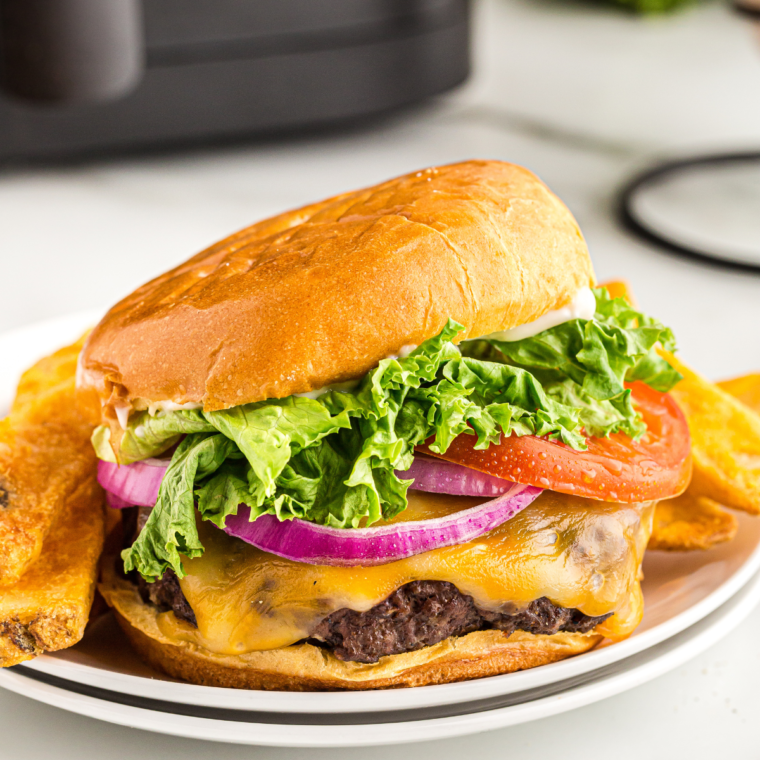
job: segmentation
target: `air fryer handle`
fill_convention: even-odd
[[[103,101],[119,98],[134,88],[141,79],[144,66],[144,49],[141,0],[0,0],[0,44],[3,84],[8,93],[27,100],[61,102]]]

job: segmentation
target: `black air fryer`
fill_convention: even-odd
[[[268,133],[326,125],[381,114],[441,92],[465,80],[469,65],[469,0],[0,0],[0,58],[3,67],[0,95],[0,160],[43,157]]]

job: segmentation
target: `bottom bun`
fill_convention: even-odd
[[[143,602],[135,586],[117,575],[112,561],[106,560],[100,591],[114,611],[117,620],[137,652],[147,663],[169,675],[195,684],[231,688],[299,691],[360,690],[419,686],[467,680],[518,671],[558,661],[590,650],[603,639],[600,634],[560,633],[552,635],[536,635],[518,631],[508,636],[497,630],[477,631],[461,637],[451,637],[435,645],[411,652],[383,657],[376,663],[367,664],[341,661],[326,649],[304,643],[272,650],[251,652],[239,655],[217,654],[188,641],[167,637],[160,628],[159,619],[161,615],[174,615]]]

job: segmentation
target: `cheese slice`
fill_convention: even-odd
[[[501,526],[473,542],[439,549],[377,567],[333,567],[298,564],[261,551],[203,522],[199,527],[205,552],[201,558],[183,561],[187,574],[179,583],[197,618],[198,629],[166,612],[158,618],[164,635],[190,641],[219,654],[237,654],[286,646],[308,637],[323,618],[344,607],[364,612],[387,598],[398,587],[415,580],[446,580],[473,597],[479,607],[491,610],[513,611],[543,596],[559,606],[578,609],[591,616],[615,613],[596,630],[613,639],[628,636],[640,621],[643,612],[638,577],[652,523],[653,503],[624,505],[591,500],[545,491],[535,502]],[[410,492],[409,508],[394,521],[429,519],[476,505],[481,499]]]

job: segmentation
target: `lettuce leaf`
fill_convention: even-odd
[[[654,352],[655,343],[674,349],[671,331],[599,289],[594,320],[574,320],[513,344],[489,340],[468,341],[459,349],[452,341],[463,328],[451,319],[439,334],[420,345],[408,357],[383,359],[352,392],[332,391],[316,399],[293,396],[213,412],[189,411],[170,412],[151,418],[141,414],[132,419],[122,441],[127,456],[154,456],[182,439],[173,456],[152,515],[134,545],[123,553],[126,570],[137,569],[146,579],[158,579],[169,567],[182,576],[181,556],[194,557],[202,553],[195,524],[195,512],[222,528],[241,503],[250,506],[252,519],[270,513],[282,520],[299,518],[334,527],[352,528],[391,518],[406,508],[408,485],[395,472],[410,467],[415,446],[429,439],[432,450],[443,454],[459,434],[475,435],[475,449],[486,449],[505,435],[536,435],[558,440],[576,449],[585,449],[585,435],[607,435],[620,430],[636,438],[645,432],[624,381],[639,378],[661,391],[670,388],[681,377]]]
[[[215,427],[207,421],[202,410],[179,410],[173,412],[152,416],[145,410],[130,416],[129,424],[121,439],[119,447],[119,460],[123,465],[160,455],[177,443],[185,435],[216,432]],[[110,443],[110,432],[107,426],[100,426],[93,431],[92,442],[98,457],[106,461],[116,462]]]
[[[653,348],[659,343],[669,351],[675,350],[675,340],[670,329],[633,308],[625,299],[611,299],[604,288],[594,290],[597,303],[594,320],[572,320],[532,337],[514,342],[491,340],[476,341],[469,352],[527,370],[540,382],[547,394],[561,404],[576,408],[586,432],[593,436],[606,436],[616,432],[623,432],[636,439],[646,431],[630,400],[630,392],[623,386],[626,381],[641,380],[660,392],[666,392],[682,378]]]
[[[220,434],[212,435],[196,432],[184,438],[174,453],[159,490],[158,499],[143,529],[131,548],[124,550],[122,557],[127,572],[137,569],[147,580],[154,581],[160,579],[168,567],[181,568],[180,554],[190,558],[201,556],[204,551],[199,539],[195,519],[194,496],[194,485],[195,481],[213,473],[229,458],[238,458],[240,454],[233,441]]]
[[[326,436],[351,425],[349,417],[345,412],[333,416],[318,400],[292,396],[287,398],[244,405],[227,410],[206,413],[207,420],[221,433],[235,442],[250,465],[247,477],[251,497],[256,507],[260,507],[269,498],[274,496],[276,489],[276,481],[289,461],[303,449],[316,443]]]

